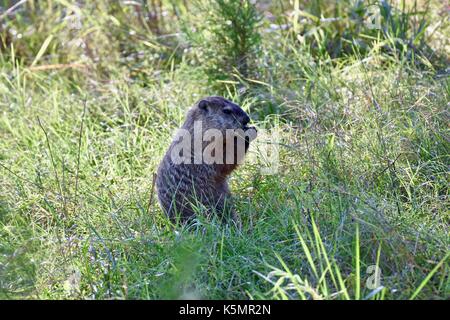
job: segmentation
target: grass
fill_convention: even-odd
[[[175,22],[163,24],[166,15],[145,24],[127,18],[132,7],[124,5],[107,6],[104,2],[77,8],[58,1],[46,8],[44,17],[53,24],[44,24],[41,15],[20,12],[8,18],[8,39],[2,37],[0,67],[0,298],[79,299],[168,299],[177,298],[242,299],[447,299],[450,295],[448,175],[449,161],[448,107],[450,84],[443,68],[439,34],[448,35],[448,26],[440,25],[430,37],[417,28],[427,49],[401,51],[400,40],[391,45],[381,35],[369,51],[350,45],[339,53],[317,45],[335,37],[341,27],[325,24],[315,29],[321,37],[299,41],[293,28],[275,27],[292,19],[289,5],[269,7],[275,18],[262,18],[258,58],[252,63],[261,66],[245,75],[233,71],[213,82],[182,34],[175,34],[190,17],[181,2],[163,2],[163,8]],[[201,96],[223,94],[243,105],[259,128],[278,128],[279,168],[275,175],[262,175],[260,151],[269,141],[262,135],[251,148],[249,160],[230,178],[243,228],[200,217],[188,226],[172,226],[157,204],[153,183],[154,172],[186,110]],[[60,6],[82,17],[82,29],[71,29]],[[437,22],[439,3],[432,1],[423,17]],[[90,50],[62,45],[68,39],[84,41]],[[318,1],[323,15],[333,11],[331,2]],[[11,38],[10,28],[23,33],[23,38]],[[305,6],[302,10],[318,15],[316,9]],[[317,22],[302,22],[309,31]],[[424,54],[433,47],[433,56]],[[39,6],[33,0],[26,6]]]

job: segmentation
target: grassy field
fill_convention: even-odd
[[[385,1],[379,2],[329,1],[178,1],[86,1],[0,1],[0,299],[179,299],[189,298],[222,299],[443,299],[450,298],[449,175],[450,156],[449,113],[449,6],[442,1]],[[173,226],[161,212],[153,186],[153,175],[187,109],[203,96],[222,95],[242,105],[258,128],[278,128],[279,164],[276,174],[262,174],[263,159],[257,155],[271,139],[259,137],[249,149],[253,158],[235,172],[230,181],[243,228],[200,217],[188,226]],[[374,27],[367,22],[368,8],[378,9]]]

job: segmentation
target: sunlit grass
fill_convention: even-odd
[[[178,31],[183,17],[191,17],[180,3],[177,13],[163,1],[168,12],[160,25],[129,19],[135,9],[126,5],[106,9],[104,1],[77,8],[64,1],[46,8],[46,17],[30,14],[32,25],[11,17],[7,24],[23,34],[21,40],[15,36],[0,51],[0,298],[107,299],[213,298],[234,299],[444,299],[449,296],[448,173],[449,160],[448,123],[449,80],[439,68],[439,59],[428,64],[424,54],[418,64],[409,53],[398,54],[385,38],[375,41],[371,50],[363,51],[354,47],[335,58],[313,42],[300,41],[291,27],[274,27],[272,21],[263,20],[259,55],[254,62],[261,67],[244,76],[235,70],[217,82],[211,82],[197,55]],[[221,93],[242,105],[259,128],[279,128],[279,167],[275,175],[262,175],[259,155],[267,140],[257,139],[250,149],[249,160],[232,175],[231,184],[243,228],[200,217],[188,226],[173,226],[158,206],[153,185],[154,174],[176,128],[180,125],[188,108],[201,97]],[[81,29],[69,29],[69,18],[61,19],[63,6],[72,20],[81,15]],[[332,24],[322,25],[321,41],[324,45],[335,31]],[[276,24],[292,23],[292,15],[276,15]],[[61,45],[76,39],[91,48]],[[320,7],[330,14],[332,5],[320,0]],[[284,9],[274,5],[270,10],[278,14]],[[374,270],[381,272],[377,283]]]

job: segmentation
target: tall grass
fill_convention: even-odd
[[[248,32],[243,33],[225,23],[221,8],[236,9],[237,1],[196,2],[174,1],[151,1],[82,3],[67,1],[40,2],[27,0],[8,12],[14,3],[3,1],[0,13],[0,298],[103,299],[107,298],[344,299],[442,299],[449,297],[448,176],[449,155],[448,120],[449,83],[445,66],[448,27],[443,20],[441,2],[376,2],[383,10],[382,29],[368,29],[364,23],[369,2],[304,1],[245,2],[251,19],[236,17]],[[163,214],[155,198],[153,175],[175,129],[182,123],[186,109],[201,97],[221,93],[241,104],[259,128],[278,128],[280,142],[258,138],[250,149],[248,160],[230,179],[243,228],[200,216],[187,226],[173,226]],[[266,143],[278,143],[279,165],[276,175],[263,175],[261,151]],[[216,40],[195,42],[184,31],[200,23],[206,34],[227,39],[212,49]],[[192,15],[206,8],[218,10],[207,18]],[[250,40],[241,51],[232,49],[244,38]],[[222,59],[200,54],[208,49],[215,50]],[[245,72],[238,60],[244,55],[247,59]],[[214,77],[218,67],[223,77]]]

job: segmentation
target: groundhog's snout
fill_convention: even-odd
[[[246,114],[244,114],[242,122],[244,128],[245,127],[247,126],[247,125],[250,121],[250,117]]]
[[[257,131],[256,127],[252,126],[245,125],[244,124],[243,129],[245,132],[250,130],[254,130],[256,133]]]
[[[251,129],[257,131],[255,127],[254,126],[250,126],[248,125],[250,122],[251,121],[249,116],[247,115],[245,115],[243,121],[242,119],[242,123],[244,131],[251,130]]]
[[[252,126],[248,126],[248,124],[249,124],[251,120],[249,116],[244,112],[244,114],[241,121],[242,125],[242,126],[245,132],[246,131],[252,129],[254,129],[256,132],[256,128]]]
[[[246,137],[246,143],[248,143],[254,140],[257,136],[257,131],[256,127],[252,126],[247,125],[250,121],[250,119],[247,115],[247,121],[243,122],[243,129],[245,133]]]
[[[257,129],[253,126],[249,126],[248,124],[249,124],[251,120],[249,116],[244,112],[243,118],[241,122],[242,122],[244,132],[249,133],[250,135],[250,141],[251,141],[255,138],[256,138],[257,133]]]

